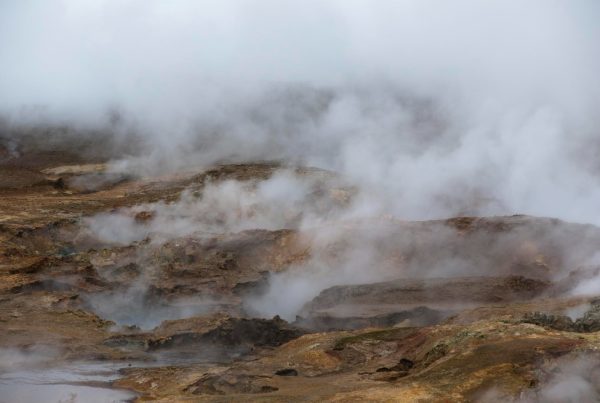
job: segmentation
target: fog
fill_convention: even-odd
[[[140,142],[125,159],[115,156],[120,168],[139,173],[170,170],[217,161],[275,159],[304,163],[338,171],[380,196],[366,210],[370,215],[385,211],[410,220],[458,215],[525,213],[599,224],[596,209],[599,193],[598,140],[600,89],[595,83],[600,66],[599,31],[600,6],[594,1],[452,1],[269,1],[82,1],[4,1],[0,7],[0,109],[4,140],[19,137],[19,128],[64,125],[75,128],[77,134],[96,129],[117,139],[135,135]]]

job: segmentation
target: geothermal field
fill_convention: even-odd
[[[102,0],[0,1],[0,403],[74,402],[600,402],[600,3],[594,0],[525,0],[521,2],[460,0],[224,0],[216,1]]]

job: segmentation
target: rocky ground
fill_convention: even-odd
[[[30,370],[47,371],[80,363],[111,364],[117,375],[107,380],[80,379],[50,382],[64,385],[60,393],[73,389],[70,401],[93,401],[77,394],[78,387],[135,392],[125,398],[140,401],[342,401],[568,401],[596,401],[600,367],[600,300],[596,300],[593,285],[598,272],[593,260],[600,241],[600,228],[529,216],[487,217],[460,217],[439,221],[409,222],[389,217],[357,218],[343,214],[358,191],[332,173],[313,168],[283,166],[278,163],[248,163],[202,167],[165,175],[128,175],[112,170],[105,163],[64,153],[40,152],[12,153],[5,149],[0,154],[0,401],[28,400],[11,373]],[[255,197],[276,193],[279,174],[305,189],[294,204],[275,207]],[[242,191],[249,203],[227,205],[228,196]],[[285,190],[286,200],[297,196]],[[110,398],[98,391],[96,399]]]

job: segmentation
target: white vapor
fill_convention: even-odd
[[[600,88],[595,84],[600,67],[599,28],[600,6],[594,0],[460,1],[418,0],[242,1],[117,1],[4,1],[0,6],[0,107],[8,135],[19,125],[64,124],[79,128],[107,128],[120,136],[135,132],[144,140],[144,157],[129,165],[132,170],[165,169],[226,159],[290,159],[340,171],[359,183],[384,195],[370,210],[386,210],[405,218],[429,218],[461,214],[527,213],[600,224],[595,209],[600,198],[598,154]]]
[[[169,203],[161,202],[138,205],[115,212],[102,213],[83,219],[83,228],[78,237],[79,243],[89,237],[102,243],[125,245],[150,237],[153,242],[159,244],[173,238],[194,235],[200,236],[239,232],[254,229],[263,229],[274,230],[285,228],[313,227],[334,218],[351,217],[353,210],[347,211],[343,207],[349,207],[350,190],[332,187],[337,183],[336,178],[321,171],[303,176],[297,174],[290,170],[282,169],[268,179],[261,181],[240,181],[228,180],[221,182],[207,184],[197,191],[185,190],[177,201]],[[145,213],[151,215],[145,220],[136,219],[136,214]]]

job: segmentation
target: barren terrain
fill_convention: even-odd
[[[133,177],[108,172],[103,161],[87,161],[61,153],[28,152],[15,157],[4,152],[0,171],[0,401],[34,401],[42,398],[82,401],[132,399],[139,401],[343,401],[562,401],[546,393],[554,385],[574,379],[596,389],[599,364],[600,301],[577,288],[594,278],[598,269],[589,263],[600,241],[600,228],[529,216],[491,217],[460,217],[439,221],[407,222],[389,216],[357,219],[335,215],[347,206],[356,191],[332,172],[265,162],[200,167],[163,176]],[[277,210],[260,200],[246,205],[210,204],[210,193],[235,184],[252,196],[281,172],[309,185],[301,203]],[[304,276],[320,285],[298,293],[294,286]],[[365,260],[354,253],[369,245]],[[306,211],[325,219],[306,220]]]

